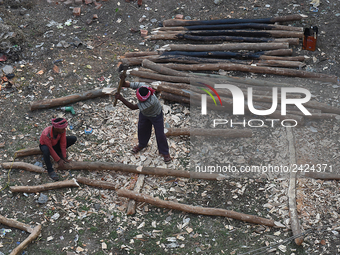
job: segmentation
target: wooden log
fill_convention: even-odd
[[[316,179],[329,180],[340,180],[340,174],[334,173],[315,172],[306,172],[305,175],[305,177],[308,177]]]
[[[158,198],[155,198],[145,194],[137,193],[125,189],[121,189],[117,191],[118,196],[129,197],[127,198],[133,199],[139,202],[145,202],[153,205],[159,207],[182,211],[189,213],[205,215],[226,217],[235,219],[251,223],[256,224],[264,225],[272,227],[276,226],[274,220],[262,218],[254,215],[250,215],[229,210],[218,208],[213,208],[197,206],[188,205],[170,201],[165,201]]]
[[[180,77],[165,75],[151,73],[147,72],[144,72],[133,70],[130,73],[130,75],[143,78],[156,80],[161,81],[165,81],[179,83],[185,83],[190,84],[190,77]]]
[[[298,214],[296,204],[296,177],[297,173],[292,171],[290,171],[289,176],[289,185],[287,194],[288,198],[289,212],[291,228],[293,233],[293,235],[298,235],[302,233],[301,230],[299,222]],[[287,127],[286,129],[288,142],[289,160],[289,161],[291,165],[296,164],[296,153],[294,144],[294,139],[293,132],[291,128]],[[297,245],[301,245],[303,241],[303,237],[299,237],[294,240]]]
[[[35,186],[10,186],[10,190],[14,193],[15,192],[20,192],[33,193],[40,192],[48,190],[63,188],[72,187],[79,187],[79,185],[76,180],[77,179],[70,179],[72,180],[58,181],[60,182],[48,183],[44,184]]]
[[[58,169],[71,170],[81,170],[96,171],[105,170],[118,171],[132,173],[142,174],[146,175],[169,176],[173,176],[187,178],[193,178],[211,180],[217,180],[227,178],[223,175],[217,174],[200,173],[196,173],[189,171],[170,169],[166,168],[148,167],[136,166],[132,165],[120,164],[108,162],[79,162],[73,161],[64,165],[64,168],[60,168]]]
[[[252,137],[252,131],[249,129],[241,129],[243,130],[235,129],[210,129],[188,128],[166,128],[165,130],[165,134],[167,137],[172,136],[214,136],[228,138],[243,138]]]
[[[63,97],[52,99],[46,99],[38,101],[32,102],[30,108],[31,111],[42,109],[50,108],[67,105],[80,101],[99,97],[107,96],[108,95],[102,91],[104,90],[100,89],[95,89],[97,90],[91,90],[86,92],[74,94]]]
[[[138,177],[137,181],[133,190],[133,192],[138,193],[140,193],[141,189],[143,185],[145,176],[142,174],[141,173]],[[135,214],[136,208],[136,201],[132,199],[130,199],[128,203],[127,211],[127,215],[131,215]]]
[[[42,227],[40,226],[42,225],[37,225],[33,230],[33,232],[22,242],[14,249],[12,251],[10,254],[11,255],[16,255],[21,254],[26,247],[34,240],[40,235]]]
[[[290,48],[288,43],[256,43],[258,44],[250,43],[224,43],[222,44],[169,44],[165,45],[158,50],[161,51],[224,51],[247,50],[262,51],[265,50],[286,49]]]
[[[228,71],[236,71],[258,73],[262,73],[279,75],[295,77],[315,79],[327,82],[338,83],[338,77],[334,75],[331,75],[320,73],[309,72],[301,70],[296,70],[284,68],[280,68],[257,66],[251,66],[229,63],[231,64],[224,63],[219,64],[194,64],[190,65],[178,64],[172,64],[171,67],[172,69],[186,71],[217,71],[221,69]]]
[[[160,31],[183,30],[183,31],[194,30],[212,30],[231,29],[246,29],[253,28],[251,29],[272,30],[281,30],[294,31],[298,31],[303,32],[305,28],[301,27],[297,27],[284,25],[269,24],[253,23],[237,23],[233,24],[228,24],[206,25],[198,25],[188,26],[166,27],[161,27],[154,29],[155,31],[159,30]]]
[[[107,181],[103,181],[95,180],[83,177],[78,176],[76,179],[78,183],[81,183],[90,186],[101,188],[103,189],[116,190],[116,185],[112,183]]]
[[[25,231],[29,233],[31,233],[35,230],[29,225],[24,223],[22,223],[16,220],[7,218],[1,215],[0,216],[0,223],[2,224],[10,227],[19,229]]]
[[[41,232],[41,226],[40,224],[33,228],[29,225],[24,223],[22,223],[13,219],[10,219],[0,215],[0,223],[2,224],[10,227],[19,229],[27,232],[31,234],[14,249],[11,251],[10,255],[16,255],[21,254],[21,253],[27,246],[29,244],[39,236]]]
[[[146,56],[150,56],[159,55],[159,52],[157,51],[144,51],[140,52],[126,52],[124,55],[125,58],[138,57]]]
[[[170,75],[171,76],[188,77],[191,75],[188,73],[182,72],[175,70],[171,68],[166,67],[163,65],[157,64],[147,59],[146,59],[142,61],[142,66],[150,69],[162,74]]]
[[[241,42],[251,42],[256,43],[263,42],[261,43],[268,42],[272,42],[276,43],[283,42],[288,42],[289,44],[296,45],[296,42],[300,39],[298,38],[279,38],[257,37],[253,37],[231,36],[198,36],[186,34],[174,34],[169,33],[165,34],[158,34],[146,36],[145,38],[151,40],[181,40],[186,39],[184,40],[201,41],[220,41]]]
[[[29,148],[16,151],[14,155],[16,156],[14,157],[22,157],[34,155],[41,155],[42,153],[39,147],[35,147],[37,148]]]
[[[284,22],[297,21],[307,17],[306,15],[296,14],[292,14],[294,15],[280,16],[271,18],[253,19],[227,19],[205,20],[184,20],[174,19],[164,20],[163,22],[163,27],[182,26],[205,25],[229,24],[246,23],[256,23],[273,24],[279,22]]]
[[[290,61],[272,60],[263,60],[253,63],[256,64],[258,66],[265,66],[278,67],[295,68],[302,68],[307,65],[306,64],[302,62],[298,61]]]
[[[183,104],[187,104],[190,105],[190,98],[185,97],[177,95],[167,92],[162,92],[161,94],[161,98],[165,100],[176,102]]]
[[[3,168],[6,169],[21,169],[32,172],[42,173],[46,173],[47,171],[42,167],[34,165],[29,163],[21,162],[3,162],[2,165]]]
[[[182,36],[186,39],[185,35],[196,36],[212,37],[217,36],[230,36],[245,37],[245,38],[249,37],[256,38],[256,37],[263,38],[303,38],[303,31],[300,32],[296,31],[271,30],[195,30],[193,31],[157,31],[153,33],[156,35],[170,35],[170,34],[181,37]]]

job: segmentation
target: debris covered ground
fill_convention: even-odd
[[[262,18],[278,15],[305,14],[309,17],[292,25],[307,27],[314,24],[319,27],[317,51],[301,51],[301,44],[294,48],[295,55],[308,55],[305,70],[339,76],[339,49],[337,39],[340,12],[339,3],[334,0],[316,2],[312,4],[308,1],[253,1],[239,2],[206,0],[188,1],[144,1],[141,7],[134,1],[86,1],[22,0],[18,1],[0,0],[1,52],[0,61],[3,74],[15,74],[2,79],[0,95],[1,110],[0,143],[0,162],[22,161],[39,165],[43,163],[41,155],[15,159],[14,151],[37,146],[41,132],[54,116],[65,116],[73,127],[66,132],[78,136],[78,143],[69,149],[71,159],[77,161],[102,161],[185,170],[190,162],[190,137],[170,137],[169,142],[173,162],[167,166],[158,154],[154,135],[147,150],[134,156],[130,151],[137,141],[138,111],[132,113],[119,102],[117,107],[112,106],[114,97],[110,96],[74,103],[75,114],[55,109],[48,109],[31,112],[29,106],[31,102],[48,98],[56,98],[97,88],[116,87],[119,79],[117,64],[125,52],[154,50],[163,46],[170,41],[150,41],[141,37],[140,30],[151,30],[164,20],[181,13],[185,19]],[[141,192],[163,199],[186,204],[227,209],[259,216],[281,222],[285,228],[272,228],[250,224],[226,218],[189,214],[138,203],[136,215],[126,216],[127,199],[117,196],[115,191],[86,186],[36,193],[11,193],[5,185],[37,185],[51,182],[46,174],[39,174],[16,169],[1,169],[0,190],[0,215],[34,226],[42,223],[42,235],[25,249],[24,254],[152,254],[263,254],[270,251],[274,254],[336,254],[340,252],[339,225],[339,183],[333,180],[298,179],[296,187],[298,212],[302,230],[306,232],[303,244],[298,247],[291,238],[287,191],[289,182],[286,176],[279,178],[264,175],[257,178],[229,179],[217,181],[190,180],[182,178],[146,176]],[[230,139],[225,154],[226,160],[232,164],[289,164],[289,156],[287,134],[284,128],[254,130],[253,138]],[[304,126],[294,130],[297,164],[328,164],[335,172],[339,166],[338,160],[339,120],[308,120]],[[231,76],[240,76],[280,82],[308,88],[316,100],[340,108],[338,85],[298,78],[235,72],[227,72]],[[115,183],[116,188],[133,189],[138,175],[109,171],[58,171],[64,180],[79,176]],[[190,123],[190,107],[162,99],[166,127],[188,127]],[[25,232],[0,224],[0,254],[8,254],[29,235]],[[136,100],[133,91],[124,90],[123,94],[131,101]],[[93,130],[89,135],[83,131],[89,128]],[[80,8],[80,17],[74,14]]]

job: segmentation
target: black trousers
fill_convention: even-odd
[[[40,144],[39,146],[41,151],[42,151],[45,164],[46,164],[47,170],[48,172],[52,172],[53,171],[53,167],[51,162],[50,155],[49,147],[46,145],[42,145]],[[67,148],[72,145],[77,141],[77,137],[73,136],[66,136],[66,143],[67,141],[66,148]],[[60,144],[60,142],[58,142],[53,148],[58,155],[59,157],[63,158],[61,151]]]

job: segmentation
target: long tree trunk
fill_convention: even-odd
[[[60,181],[58,182],[48,183],[36,186],[10,186],[11,193],[12,192],[22,192],[33,193],[40,192],[48,190],[63,188],[70,187],[79,187],[79,185],[74,178],[70,180]]]
[[[99,97],[107,96],[108,95],[101,90],[103,89],[95,89],[97,90],[93,90],[81,93],[74,94],[59,98],[51,99],[46,99],[38,101],[32,102],[30,108],[31,111],[42,109],[50,108],[67,105],[70,104],[80,101],[94,98]]]
[[[255,224],[259,224],[268,226],[272,227],[276,226],[274,220],[262,218],[254,215],[250,215],[229,210],[218,208],[213,208],[197,206],[188,205],[170,201],[165,201],[158,198],[155,198],[145,194],[137,193],[125,189],[121,189],[117,191],[118,196],[129,197],[127,198],[133,199],[139,202],[145,202],[153,205],[159,207],[182,211],[189,213],[205,215],[218,216],[226,217],[235,219]]]
[[[248,23],[271,23],[273,24],[277,22],[282,22],[297,21],[307,17],[306,15],[297,14],[293,14],[293,15],[282,16],[266,18],[258,19],[228,19],[206,20],[187,20],[171,19],[163,21],[163,27],[180,26],[204,25],[226,24]]]

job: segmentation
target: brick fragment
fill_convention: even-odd
[[[141,34],[142,37],[146,37],[148,33],[148,30],[140,30]]]
[[[175,19],[183,19],[184,16],[181,14],[177,14],[175,17]]]
[[[76,16],[80,16],[81,10],[81,8],[79,7],[75,7],[73,10],[73,15]]]

